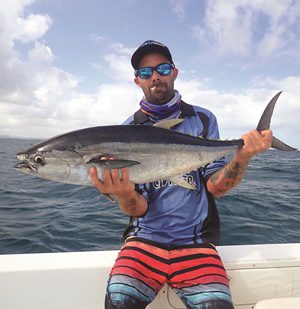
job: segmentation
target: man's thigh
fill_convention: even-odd
[[[231,309],[233,308],[229,283],[225,269],[217,250],[213,246],[207,245],[199,246],[199,248],[189,248],[172,251],[172,263],[168,283],[175,291],[188,308],[211,309]]]
[[[147,304],[151,303],[159,291],[165,283],[167,279],[168,263],[164,256],[165,256],[164,250],[141,242],[130,241],[123,245],[111,272],[107,287],[106,308],[145,308]]]

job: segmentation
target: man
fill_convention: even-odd
[[[242,136],[245,144],[243,148],[237,150],[232,160],[228,163],[222,158],[200,170],[188,172],[185,179],[194,184],[198,190],[190,190],[162,180],[154,183],[137,186],[130,182],[128,169],[122,169],[122,177],[119,177],[118,170],[104,171],[102,182],[98,179],[96,170],[92,168],[90,172],[92,181],[95,187],[105,194],[112,194],[116,196],[121,210],[132,219],[126,235],[127,237],[111,272],[108,283],[105,308],[144,308],[153,300],[166,281],[188,308],[208,308],[229,309],[233,308],[228,281],[224,267],[215,247],[218,243],[219,219],[213,197],[221,196],[240,182],[250,159],[256,154],[271,147],[272,132],[268,130],[261,132],[254,130]],[[180,117],[185,119],[176,129],[188,134],[214,139],[220,138],[215,116],[209,111],[198,106],[192,106],[182,101],[179,92],[173,88],[179,71],[175,66],[169,49],[163,44],[155,41],[145,41],[134,53],[131,60],[132,65],[135,70],[135,83],[142,89],[144,96],[140,103],[140,110],[127,120],[125,124],[151,125],[160,120]]]

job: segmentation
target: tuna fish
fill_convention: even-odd
[[[100,126],[82,129],[54,137],[26,150],[17,154],[17,158],[22,161],[15,166],[17,170],[47,179],[65,183],[80,185],[91,185],[89,171],[92,165],[96,167],[100,180],[104,169],[118,169],[126,167],[129,169],[129,178],[134,183],[139,184],[161,180],[169,180],[181,186],[192,189],[192,185],[186,181],[183,175],[191,171],[204,166],[232,152],[240,147],[243,147],[244,143],[242,139],[221,141],[204,139],[175,131],[171,129],[185,119],[174,119],[160,122],[153,126],[129,125]],[[270,102],[266,108],[257,127],[259,131],[269,129],[273,110],[280,93],[278,93]],[[296,150],[274,138],[273,147],[283,150]]]

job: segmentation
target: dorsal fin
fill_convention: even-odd
[[[160,121],[154,124],[153,126],[161,128],[170,129],[175,126],[183,122],[185,120],[182,118],[176,118],[174,119],[169,119]]]

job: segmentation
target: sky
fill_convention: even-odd
[[[265,106],[277,92],[282,91],[275,109],[271,127],[275,136],[300,149],[300,1],[284,0],[150,0],[0,0],[0,136],[47,138],[73,130],[100,125],[120,124],[139,108],[139,102],[144,94],[133,82],[133,70],[130,64],[131,55],[145,40],[152,39],[162,42],[169,47],[179,74],[174,86],[186,102],[208,108],[216,115],[222,139],[238,138],[246,132],[255,128]]]

